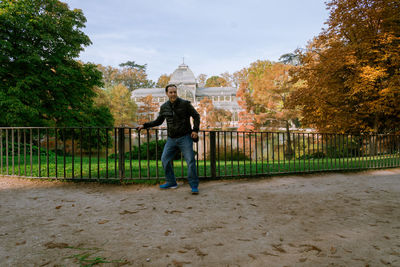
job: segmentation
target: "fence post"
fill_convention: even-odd
[[[121,181],[125,176],[125,138],[124,133],[125,129],[124,127],[120,127],[118,132],[118,152],[119,158],[118,156],[119,169],[119,177]]]
[[[210,158],[211,176],[212,178],[216,178],[216,132],[214,131],[210,131]]]

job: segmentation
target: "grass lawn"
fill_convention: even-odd
[[[400,166],[400,154],[391,154],[372,157],[332,158],[317,159],[275,160],[229,161],[221,160],[216,162],[216,177],[233,176],[254,175],[286,173],[294,173],[337,170],[349,170],[392,167]],[[1,174],[6,175],[13,175],[33,177],[53,177],[64,178],[105,179],[118,178],[118,163],[114,159],[110,159],[85,156],[81,158],[77,156],[56,157],[51,155],[47,160],[46,156],[40,156],[40,175],[39,172],[39,159],[37,155],[32,157],[32,164],[29,156],[16,155],[13,160],[11,156],[7,158],[3,157],[0,163]],[[125,177],[135,179],[148,179],[153,181],[158,178],[163,178],[164,174],[160,160],[140,160],[125,160]],[[211,177],[211,166],[210,161],[199,160],[197,164],[198,168],[198,173],[200,177]],[[186,163],[175,159],[174,164],[175,173],[178,178],[186,177],[187,173]]]

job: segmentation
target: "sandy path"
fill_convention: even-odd
[[[108,263],[103,266],[229,266],[385,266],[400,266],[400,169],[390,169],[355,173],[290,176],[256,180],[215,181],[202,183],[200,196],[189,195],[189,186],[185,184],[174,190],[160,191],[155,186],[79,184],[28,180],[13,178],[0,178],[0,266],[77,266],[83,262],[84,254],[90,253],[87,259],[119,260],[119,263]]]

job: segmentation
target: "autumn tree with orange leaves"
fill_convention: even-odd
[[[198,111],[200,115],[201,121],[201,127],[204,129],[213,129],[217,128],[225,130],[229,127],[232,119],[232,113],[227,110],[215,107],[211,99],[204,97],[199,103],[198,107]]]
[[[138,117],[137,121],[139,125],[143,125],[145,123],[153,120],[154,119],[153,114],[158,111],[159,108],[157,103],[153,101],[153,97],[150,94],[146,96],[141,98],[140,101],[141,102],[138,108],[137,113]]]
[[[239,114],[240,118],[239,124],[240,124],[239,130],[257,130],[264,126],[281,126],[285,127],[287,135],[287,149],[285,153],[288,157],[292,157],[293,151],[291,142],[291,138],[289,130],[291,122],[297,117],[297,112],[293,109],[287,108],[285,104],[288,96],[296,85],[290,83],[290,78],[289,71],[294,66],[281,63],[276,63],[268,61],[261,61],[259,60],[251,64],[249,68],[242,70],[246,77],[240,84],[237,95],[239,99],[238,103],[244,110]]]
[[[165,88],[169,83],[171,76],[171,75],[164,74],[162,75],[158,78],[158,80],[156,86],[160,88]]]
[[[300,108],[302,117],[301,121],[303,125],[314,127],[322,131],[346,133],[375,132],[394,132],[400,130],[400,2],[396,0],[332,0],[327,4],[330,14],[327,23],[328,27],[310,42],[305,51],[298,51],[301,63],[296,72],[294,81],[302,81],[302,85],[291,96],[289,102],[291,106]]]

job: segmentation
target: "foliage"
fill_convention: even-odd
[[[197,77],[198,86],[200,87],[204,87],[206,83],[207,77],[207,75],[205,74],[199,74]]]
[[[132,126],[136,118],[136,114],[137,106],[131,97],[131,93],[123,84],[119,84],[114,86],[109,89],[103,89],[97,88],[98,96],[95,100],[97,106],[103,106],[108,108],[115,119],[114,124],[115,127],[128,126]]]
[[[117,85],[121,84],[125,86],[131,92],[136,89],[141,88],[151,88],[155,86],[155,83],[147,78],[146,65],[139,65],[131,61],[126,62],[119,65],[123,68],[115,68],[108,66],[97,65],[98,70],[100,70],[102,74],[103,78],[104,86],[107,90]]]
[[[357,133],[370,131],[379,132],[395,132],[400,126],[400,53],[399,49],[400,41],[400,2],[396,0],[333,0],[328,3],[330,16],[327,22],[327,28],[311,41],[304,51],[297,51],[301,64],[294,73],[295,77],[294,81],[302,81],[298,89],[290,98],[290,105],[301,109],[302,123],[307,126],[315,127],[321,131]]]
[[[206,81],[205,87],[224,87],[228,86],[228,82],[223,78],[218,76],[213,76],[209,78]]]
[[[215,108],[215,107],[212,102],[212,100],[207,97],[205,97],[199,102],[199,106],[198,111],[200,115],[202,128],[205,129],[215,129],[213,128],[227,129],[232,118],[232,114],[230,111],[223,109],[219,108]]]
[[[226,146],[221,146],[216,148],[216,160],[223,161],[225,160],[225,156],[227,161],[235,161],[240,160],[238,161],[245,160],[250,160],[250,159],[249,155],[248,155],[240,149],[238,150],[234,148],[233,147],[232,151],[230,146],[224,147]],[[210,159],[210,151],[208,151],[207,154],[207,158]],[[225,148],[226,150],[226,155],[225,152]],[[218,152],[219,150],[219,154]]]
[[[141,103],[137,110],[138,116],[138,117],[137,121],[139,125],[143,125],[145,123],[154,120],[153,115],[157,110],[158,112],[158,105],[157,103],[153,101],[153,97],[150,94],[145,97],[141,97]]]
[[[171,76],[171,75],[164,74],[160,76],[157,82],[156,86],[160,88],[165,88],[169,83]]]
[[[96,95],[93,89],[94,86],[102,86],[101,74],[93,64],[85,64],[74,60],[85,47],[92,43],[89,38],[81,30],[86,20],[81,10],[70,10],[66,4],[56,0],[22,0],[18,1],[6,0],[0,2],[0,75],[0,109],[2,113],[0,117],[0,125],[5,126],[77,126],[89,123],[97,125],[112,125],[112,117],[108,109],[93,107],[93,99]]]
[[[132,150],[131,152],[127,152],[125,154],[125,159],[129,159],[130,157],[130,153],[131,153],[131,158],[134,159],[138,159],[140,154],[141,161],[142,160],[147,160],[147,146],[149,150],[149,159],[152,160],[158,159],[159,161],[161,158],[162,152],[166,143],[167,140],[158,140],[157,142],[155,141],[151,141],[148,143],[146,142],[141,144],[140,148],[140,150],[138,146],[133,146]],[[177,153],[174,158],[175,160],[180,159],[180,153]],[[108,157],[112,158],[115,158],[115,154],[112,154]],[[157,158],[156,155],[156,148],[157,150]]]

